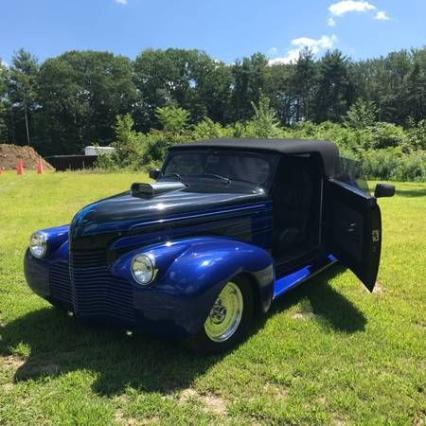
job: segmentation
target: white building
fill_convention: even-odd
[[[115,148],[111,147],[92,146],[88,146],[84,148],[84,154],[87,156],[95,156],[105,154],[112,154],[115,150]]]

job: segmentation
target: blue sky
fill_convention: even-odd
[[[272,62],[288,62],[294,59],[302,47],[307,46],[320,56],[327,48],[338,48],[355,59],[379,56],[403,48],[426,46],[426,0],[258,0],[37,0],[0,0],[0,57],[8,64],[14,51],[22,47],[34,53],[40,60],[74,49],[107,50],[134,58],[144,48],[201,48],[213,57],[229,63],[258,51],[262,52],[269,56]]]

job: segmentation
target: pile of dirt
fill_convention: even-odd
[[[44,166],[45,170],[54,170],[53,166],[44,160],[32,147],[28,146],[20,146],[9,144],[0,144],[0,168],[6,170],[10,170],[15,169],[17,164],[19,160],[23,160],[25,170],[26,169],[36,169],[39,160],[41,160]]]

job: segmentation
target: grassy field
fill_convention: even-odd
[[[267,319],[246,342],[232,353],[222,357],[196,358],[174,344],[141,337],[130,338],[117,331],[89,328],[68,317],[31,293],[25,284],[22,269],[22,258],[30,233],[39,228],[68,223],[79,207],[102,196],[125,190],[131,182],[145,179],[141,174],[78,174],[66,173],[17,176],[9,172],[0,177],[0,424],[205,424],[209,423],[224,424],[401,424],[424,425],[426,417],[426,218],[426,184],[397,184],[398,196],[381,200],[384,240],[381,270],[375,292],[370,295],[351,273],[335,268],[293,291],[274,306]]]

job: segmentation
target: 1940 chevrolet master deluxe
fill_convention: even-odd
[[[70,225],[41,230],[32,234],[24,265],[27,282],[34,292],[78,318],[121,326],[128,330],[145,330],[156,334],[187,338],[192,348],[207,353],[229,350],[247,335],[257,313],[267,312],[273,300],[320,271],[337,261],[352,270],[371,292],[374,287],[379,266],[381,242],[381,218],[376,198],[395,194],[393,185],[377,184],[374,197],[361,189],[347,168],[343,168],[336,144],[324,141],[244,140],[213,140],[170,147],[162,169],[150,171],[155,184],[134,183],[130,190],[88,205],[78,212]]]

